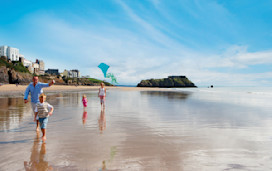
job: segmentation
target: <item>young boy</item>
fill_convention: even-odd
[[[40,127],[43,134],[42,139],[44,142],[46,139],[46,129],[48,121],[48,117],[52,115],[54,109],[53,106],[46,102],[45,103],[46,97],[46,96],[43,92],[39,97],[39,104],[38,102],[34,111],[35,112],[34,121],[36,121],[36,118],[38,114],[40,125]],[[50,113],[49,111],[50,109]]]

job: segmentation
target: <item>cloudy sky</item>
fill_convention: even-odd
[[[79,69],[82,75],[88,75],[95,78],[103,79],[103,74],[97,66],[102,62],[110,65],[108,72],[113,73],[120,84],[128,84],[135,85],[143,79],[158,78],[166,77],[170,75],[185,75],[198,86],[216,85],[221,86],[272,86],[272,0],[266,0],[160,0],[57,0],[27,0],[0,0],[1,4],[0,31],[0,45],[6,45],[20,49],[20,53],[30,60],[41,59],[45,62],[46,68],[58,68],[61,72],[65,69]]]

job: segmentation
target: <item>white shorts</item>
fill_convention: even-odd
[[[35,115],[34,111],[36,107],[36,104],[38,103],[35,103],[31,102],[32,112],[33,110],[34,115]],[[39,118],[37,114],[36,120],[40,119]]]

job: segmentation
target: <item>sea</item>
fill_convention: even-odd
[[[216,87],[212,88],[202,87],[200,88],[179,88],[163,89],[148,91],[144,89],[107,89],[105,108],[101,107],[100,100],[97,95],[97,91],[62,92],[58,93],[47,93],[47,102],[54,106],[53,115],[49,117],[47,128],[47,139],[44,143],[41,139],[42,132],[35,132],[35,125],[33,113],[29,103],[25,104],[22,97],[0,97],[0,170],[85,170],[90,170],[153,171],[203,171],[227,171],[234,170],[261,171],[272,170],[272,87]],[[88,99],[88,106],[84,109],[82,103],[82,97],[85,93]]]

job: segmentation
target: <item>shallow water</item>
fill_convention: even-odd
[[[192,170],[261,170],[272,170],[272,107],[269,102],[271,98],[270,90],[262,91],[220,89],[206,89],[179,89],[174,92],[168,91],[164,92],[160,91],[134,91],[108,90],[105,110],[102,112],[96,91],[52,94],[48,94],[47,101],[54,106],[55,110],[53,116],[49,118],[46,144],[42,143],[40,136],[36,134],[30,104],[24,104],[22,98],[0,98],[0,170],[98,170]],[[82,106],[81,96],[86,93],[89,102],[85,113]]]

